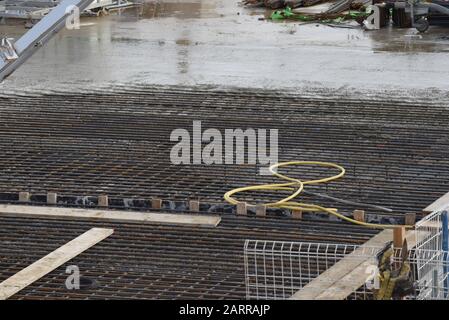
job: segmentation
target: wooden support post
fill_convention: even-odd
[[[29,202],[30,200],[30,193],[28,192],[19,192],[19,202]]]
[[[300,210],[292,210],[292,218],[297,219],[299,220],[303,218],[302,213],[302,211]]]
[[[108,207],[109,205],[108,200],[108,196],[106,195],[100,195],[98,198],[98,206],[101,207]]]
[[[402,249],[403,244],[406,237],[406,231],[405,227],[395,227],[393,231],[393,242],[394,248]]]
[[[264,205],[256,205],[255,210],[256,208],[256,216],[262,216],[260,217],[266,216],[266,206]]]
[[[416,213],[406,213],[405,216],[405,225],[415,225],[416,221]]]
[[[160,199],[152,199],[151,202],[152,209],[156,209],[158,210],[162,208],[162,200]]]
[[[247,215],[247,204],[244,202],[239,202],[236,206],[236,214],[239,215]]]
[[[57,193],[52,192],[48,192],[50,193],[47,193],[47,204],[50,205],[56,205],[57,203]]]
[[[361,222],[365,222],[365,211],[363,210],[354,210],[353,212],[353,216],[355,220]]]
[[[190,200],[189,203],[189,210],[192,212],[199,212],[200,210],[200,202],[196,200]]]

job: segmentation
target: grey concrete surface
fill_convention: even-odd
[[[350,29],[334,28],[322,25],[260,20],[267,13],[262,9],[246,9],[238,5],[236,0],[174,0],[148,1],[144,5],[101,18],[83,18],[81,30],[65,30],[59,34],[12,76],[0,85],[1,91],[31,89],[65,89],[84,88],[118,84],[207,85],[297,90],[306,87],[338,88],[347,87],[368,90],[403,88],[410,91],[432,88],[445,91],[449,83],[449,29],[432,27],[428,33],[419,36],[414,29],[385,29],[377,31],[364,31],[360,28]],[[22,25],[1,25],[0,34],[16,37],[26,31]]]

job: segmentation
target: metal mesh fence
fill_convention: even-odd
[[[446,210],[434,211],[416,224],[415,232],[417,241],[415,255],[417,278],[416,284],[418,291],[417,299],[428,300],[433,300],[448,299],[448,292],[449,282],[448,275],[449,271],[448,252],[448,233],[447,216],[448,214]]]
[[[345,257],[357,262],[371,258],[378,252],[379,248],[369,247],[360,248],[352,245],[313,243],[246,240],[244,251],[247,299],[269,299],[278,300],[287,299],[314,279]],[[360,290],[354,292],[354,298],[358,299],[367,295],[366,287],[362,286]]]
[[[244,250],[245,278],[247,299],[261,299],[276,300],[289,299],[296,293],[308,286],[307,290],[314,289],[309,284],[344,258],[345,264],[349,271],[355,270],[359,273],[358,280],[354,283],[360,285],[347,295],[346,299],[364,300],[373,299],[375,291],[379,289],[379,273],[377,256],[384,248],[378,247],[358,246],[340,244],[246,240]],[[405,299],[448,299],[448,252],[440,250],[418,249],[408,251],[407,260],[410,266],[410,276],[415,288],[403,298]],[[402,261],[401,249],[396,249],[392,255],[391,264],[398,264]],[[320,277],[320,283],[327,282],[331,286],[335,280],[330,276]]]

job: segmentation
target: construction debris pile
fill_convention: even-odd
[[[362,24],[363,20],[369,15],[365,11],[357,10],[353,11],[333,12],[328,11],[319,13],[296,13],[290,8],[286,8],[286,9],[273,12],[271,16],[271,20],[280,20],[287,19],[291,20],[308,21],[312,22],[315,21],[339,23],[350,20],[354,20]]]
[[[28,20],[30,27],[49,13],[54,8],[60,3],[60,0],[35,0],[31,1],[25,0],[0,0],[0,19],[20,19]],[[86,16],[98,16],[106,14],[110,11],[122,8],[131,7],[133,3],[127,0],[98,0],[93,2],[81,13]]]
[[[407,28],[414,27],[420,32],[425,32],[431,24],[449,26],[449,3],[445,0],[436,0],[429,2],[418,0],[413,3],[401,0],[393,0],[385,2],[374,0],[338,0],[334,1],[328,0],[244,0],[243,3],[246,7],[264,7],[270,10],[274,10],[270,16],[270,20],[293,20],[307,22],[317,22],[331,24],[342,24],[351,21],[356,21],[367,28],[373,30],[387,26],[391,21],[394,27]],[[377,18],[374,18],[373,11],[377,11]]]
[[[330,1],[328,0],[244,0],[243,3],[245,6],[258,7],[265,7],[269,9],[295,8],[312,6]],[[335,3],[335,9],[348,10],[352,2],[357,2],[353,0],[342,0]]]
[[[325,1],[321,0],[246,0],[242,2],[248,6],[265,7],[271,9],[278,9],[287,7],[294,8],[300,7],[303,6],[311,6]]]
[[[276,9],[272,13],[270,17],[273,20],[284,20],[284,19],[308,22],[317,21],[333,23],[339,23],[350,20],[355,20],[360,23],[368,16],[366,9],[367,1],[353,0],[340,0],[333,3],[326,0],[246,0],[243,5],[250,6],[254,6],[265,7],[269,9]],[[302,10],[299,8],[305,8],[307,7],[313,7],[308,10]]]

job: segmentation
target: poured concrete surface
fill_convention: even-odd
[[[178,85],[201,85],[296,89],[307,86],[328,88],[349,87],[374,89],[402,87],[407,89],[430,88],[445,89],[449,81],[449,29],[433,27],[424,35],[417,35],[414,29],[387,29],[369,32],[359,29],[344,29],[312,24],[302,25],[290,22],[273,22],[260,19],[267,13],[261,9],[246,9],[238,5],[236,0],[189,0],[183,1],[165,0],[156,2],[148,2],[143,6],[126,10],[121,13],[99,18],[83,18],[81,30],[64,30],[1,86],[3,91],[29,89],[52,89],[134,83]],[[26,30],[21,26],[2,25],[0,33],[17,37]]]

